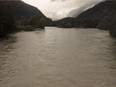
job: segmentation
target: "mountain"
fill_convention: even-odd
[[[68,16],[70,17],[74,17],[75,18],[76,17],[83,12],[93,7],[97,4],[101,2],[99,1],[93,1],[90,3],[88,3],[80,7],[69,12]],[[101,1],[102,1],[103,0],[101,0]]]
[[[36,28],[41,28],[43,29],[44,27],[52,24],[52,20],[48,18],[39,10],[37,8],[23,2],[24,1],[19,0],[15,0],[13,1],[9,0],[5,1],[7,0],[4,0],[0,1],[0,36],[5,36],[11,33],[15,33],[13,32],[16,31],[19,29],[22,30],[20,29],[27,30],[32,30]]]
[[[16,0],[14,1],[5,1],[7,4],[11,6],[11,8],[15,15],[15,17],[17,20],[21,18],[23,16],[27,17],[27,18],[35,15],[40,14],[43,16],[44,16],[41,11],[40,12],[37,8],[27,4],[20,0]]]
[[[16,31],[14,18],[12,13],[10,9],[9,10],[9,5],[8,7],[5,3],[4,5],[0,0],[0,37],[3,37],[8,35],[9,34],[14,33],[14,31]]]
[[[116,1],[112,1],[109,0],[102,2],[94,7],[86,11],[81,14],[76,18],[79,24],[77,25],[81,26],[88,27],[93,27],[101,29],[108,30],[110,31],[111,36],[116,36]]]
[[[24,2],[20,0],[17,0],[13,1],[9,0],[7,1],[0,1],[1,2],[2,2],[8,6],[9,6],[12,11],[14,14],[15,21],[17,26],[34,25],[32,26],[42,28],[46,25],[48,25],[48,21],[51,21],[51,19],[47,18],[42,12],[35,7],[25,3]],[[33,20],[33,24],[32,22]]]
[[[71,17],[66,17],[68,18],[64,18],[60,20],[58,20],[53,22],[53,26],[61,27],[66,28],[76,27],[75,26],[75,25],[77,22],[77,20],[76,19]]]
[[[113,1],[108,0],[104,1],[87,10],[83,12],[75,18],[66,19],[68,18],[62,19],[62,21],[66,21],[65,22],[66,23],[62,25],[65,25],[70,24],[69,28],[70,27],[76,27],[91,28],[97,28],[106,30],[110,30],[111,37],[112,36],[116,36],[116,1]],[[61,25],[60,27],[65,27]],[[57,25],[60,23],[58,22],[57,22],[58,24]],[[59,21],[61,21],[60,19]],[[63,23],[65,23],[63,22],[61,22]]]
[[[114,1],[106,1],[102,2],[98,4],[92,8],[91,8],[88,10],[82,13],[76,18],[80,24],[78,25],[82,24],[82,26],[87,27],[96,27],[101,29],[105,29],[108,30],[109,28],[109,21],[113,19],[111,18],[115,15],[113,14],[116,13],[116,2]]]

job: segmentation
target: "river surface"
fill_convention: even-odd
[[[31,32],[20,32],[16,34],[8,39],[2,40],[0,40],[0,87],[116,87],[116,39],[111,38],[109,35],[108,31],[106,31],[95,29],[64,29],[56,28],[52,27],[52,28],[49,27],[44,30],[40,30]]]

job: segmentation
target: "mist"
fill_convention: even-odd
[[[74,17],[76,16],[88,8],[94,6],[94,5],[99,3],[100,2],[105,0],[43,0],[45,1],[41,0],[36,1],[38,0],[22,0],[25,1],[27,3],[28,3],[36,7],[44,13],[45,15],[46,16],[52,19],[52,20],[56,20],[66,17],[71,17],[75,16]]]

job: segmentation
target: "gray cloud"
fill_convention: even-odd
[[[65,18],[63,17],[71,16],[75,17],[76,16],[80,13],[92,6],[93,6],[99,2],[104,1],[102,0],[22,0],[29,3],[30,3],[30,4],[35,6],[39,8],[37,9],[40,9],[46,16],[51,18],[54,19]]]
[[[99,1],[91,1],[91,2],[81,6],[80,7],[73,10],[69,12],[68,16],[71,17],[76,17],[81,13],[86,10],[94,6],[100,2],[103,0]]]
[[[51,0],[51,2],[58,1],[67,1],[65,0]]]
[[[57,1],[55,0],[51,0],[51,2]]]

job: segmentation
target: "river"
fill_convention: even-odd
[[[73,29],[75,28],[70,29],[54,28],[47,27],[45,30],[41,30],[29,32],[20,32],[16,34],[8,39],[2,40],[0,40],[0,87],[116,87],[116,39],[111,38],[108,32],[108,31],[101,30],[95,29]]]

